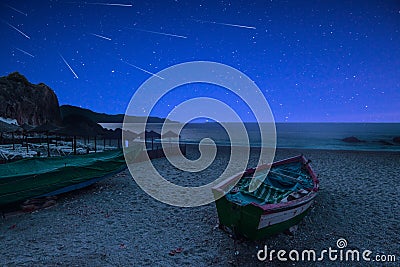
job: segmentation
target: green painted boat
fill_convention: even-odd
[[[255,168],[249,169],[244,172],[233,176],[212,188],[216,201],[216,205],[219,219],[220,227],[230,231],[237,235],[253,240],[258,240],[277,233],[282,232],[299,223],[313,204],[314,200],[317,195],[319,184],[318,179],[308,161],[303,155],[276,162],[271,165],[262,165]],[[250,183],[255,173],[257,178],[263,181],[255,191],[251,192],[249,190]],[[217,199],[222,193],[223,197]]]
[[[119,172],[126,168],[126,163],[122,150],[117,150],[83,155],[79,155],[63,157],[41,158],[31,158],[0,165],[0,207],[4,207],[8,205],[21,203],[25,200],[33,198],[56,195],[88,186],[108,176]]]

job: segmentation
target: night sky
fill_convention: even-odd
[[[92,2],[44,1],[2,1],[0,7],[0,56],[0,76],[18,71],[34,83],[44,82],[55,91],[61,104],[69,104],[107,113],[124,113],[132,95],[139,86],[154,73],[175,64],[196,60],[216,61],[236,68],[250,77],[263,92],[277,121],[300,122],[400,122],[400,1],[183,1],[179,0],[151,1],[111,1],[97,0]],[[224,89],[204,84],[195,84],[181,87],[164,97],[152,114],[164,117],[177,104],[192,97],[207,96],[222,100],[236,108],[244,120],[251,121],[252,117],[238,99]]]

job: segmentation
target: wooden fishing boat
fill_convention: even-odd
[[[317,194],[319,183],[318,179],[306,158],[303,155],[276,162],[271,165],[262,165],[231,177],[212,188],[215,197],[223,195],[224,196],[215,201],[219,218],[220,226],[231,231],[235,234],[253,240],[257,240],[286,230],[300,222],[312,205]],[[267,173],[269,166],[270,168],[268,174],[258,188],[254,192],[249,192],[249,186],[255,172],[257,176],[256,179],[264,178]]]
[[[83,155],[62,157],[42,158],[31,158],[0,165],[0,207],[4,207],[11,204],[17,204],[25,200],[38,197],[51,196],[82,188],[90,185],[104,178],[109,175],[117,173],[126,168],[124,153],[120,150]]]

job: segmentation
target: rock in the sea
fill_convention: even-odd
[[[14,119],[16,119],[19,124],[40,125],[47,123],[57,124],[61,123],[61,118],[58,99],[53,90],[46,85],[42,83],[35,85],[31,83],[22,75],[17,72],[15,72],[4,77],[0,77],[0,117]]]
[[[352,136],[351,137],[347,137],[341,140],[348,143],[356,143],[365,142],[361,140],[356,137]]]
[[[393,140],[394,143],[399,143],[400,145],[400,136],[396,136],[398,137],[394,137]]]
[[[394,144],[385,140],[380,140],[379,143],[383,145],[392,145]]]

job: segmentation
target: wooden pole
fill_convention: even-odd
[[[50,153],[49,140],[48,131],[47,133],[47,137],[46,135],[47,141],[47,153],[48,151],[47,155],[48,153],[48,157],[50,157]]]
[[[13,146],[13,150],[15,150],[15,146],[14,137],[14,132],[12,132],[12,140]]]
[[[28,140],[28,134],[26,137],[26,149],[27,155],[29,153],[29,149]]]
[[[106,144],[106,140],[104,136],[103,138],[103,151],[105,151]]]
[[[95,154],[97,151],[97,139],[95,135],[94,137],[94,148]]]
[[[74,155],[76,155],[76,136],[74,136],[73,139],[73,143]]]

